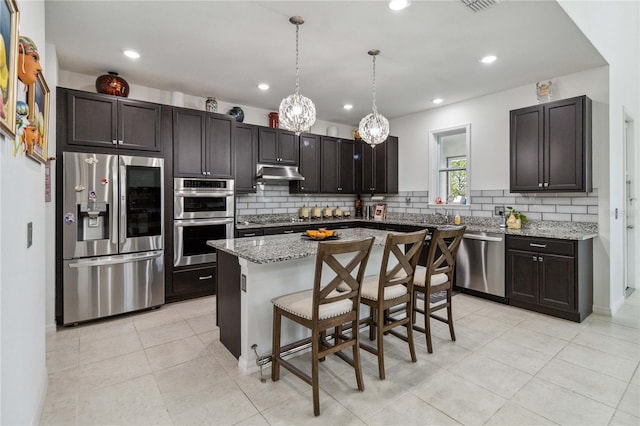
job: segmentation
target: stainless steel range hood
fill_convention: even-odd
[[[256,177],[259,182],[270,181],[301,181],[305,179],[298,171],[298,166],[286,166],[261,164],[257,164],[257,173]]]

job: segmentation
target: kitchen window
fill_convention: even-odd
[[[452,204],[463,205],[468,204],[470,181],[470,124],[450,128],[430,131],[430,155],[432,168],[430,190],[430,204]]]

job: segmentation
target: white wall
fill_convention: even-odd
[[[612,314],[624,303],[624,237],[625,195],[623,145],[624,111],[638,123],[640,119],[640,3],[636,1],[602,1],[594,2],[558,0],[560,5],[610,65],[609,98],[610,145],[608,160],[610,165],[609,178],[610,204],[601,206],[602,223],[608,221],[609,235],[608,247],[611,261],[609,277],[610,285],[608,302],[606,306]],[[618,217],[614,214],[617,208]]]
[[[23,155],[13,156],[13,141],[7,137],[0,137],[0,210],[2,214],[0,225],[1,240],[0,245],[0,268],[1,314],[0,323],[1,359],[0,374],[1,380],[0,423],[4,425],[38,424],[41,405],[46,391],[47,377],[45,358],[45,266],[47,255],[45,250],[46,240],[46,227],[44,199],[44,166]],[[46,64],[44,1],[17,1],[20,12],[20,33],[32,38],[39,48],[42,65]],[[28,221],[33,223],[33,244],[29,249],[26,245],[26,230]]]
[[[509,190],[509,110],[536,104],[535,81],[527,85],[462,102],[432,109],[390,121],[391,132],[399,137],[399,191],[426,191],[429,186],[429,170],[428,141],[429,131],[471,123],[471,143],[470,182],[472,191],[502,189]],[[593,101],[593,171],[594,187],[598,189],[598,205],[609,206],[609,164],[607,160],[609,151],[609,67],[605,66],[565,76],[549,77],[552,81],[553,99],[563,99],[587,94]],[[609,305],[609,252],[608,214],[600,208],[599,221],[599,238],[594,241],[594,309],[606,313]]]

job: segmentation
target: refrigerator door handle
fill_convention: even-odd
[[[151,253],[129,255],[117,256],[110,256],[106,258],[94,258],[83,260],[79,260],[74,263],[69,263],[69,268],[77,268],[112,265],[135,262],[148,260],[160,257],[164,253],[161,251],[149,252]]]
[[[111,208],[109,213],[109,217],[111,228],[110,233],[111,241],[117,248],[119,240],[119,236],[118,213],[119,200],[118,161],[113,161],[111,169],[111,195],[112,201]]]
[[[119,240],[120,244],[126,243],[127,213],[127,198],[126,194],[127,188],[126,189],[127,175],[126,177],[127,170],[125,161],[120,156],[120,192],[119,190],[120,197],[120,201],[119,206],[120,210],[119,217]]]

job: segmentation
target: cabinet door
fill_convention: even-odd
[[[543,107],[539,105],[512,111],[510,115],[510,188],[512,192],[535,191],[543,190],[544,171],[543,162],[543,148],[544,126]]]
[[[208,177],[225,178],[233,178],[233,161],[232,138],[232,128],[233,124],[230,117],[216,114],[207,114],[206,119],[206,142],[205,146],[206,160],[206,172]]]
[[[205,158],[204,146],[205,130],[204,117],[205,113],[193,110],[175,108],[173,116],[173,154],[174,177],[203,177],[205,170],[204,164]]]
[[[67,91],[67,124],[68,134],[65,141],[60,141],[71,145],[94,146],[104,146],[115,147],[117,144],[117,104],[116,99],[96,94],[72,91]]]
[[[540,304],[548,306],[572,311],[576,309],[576,303],[575,290],[576,292],[575,280],[576,274],[574,257],[567,256],[551,255],[538,255],[538,266],[540,273],[540,291],[539,300]]]
[[[259,129],[259,163],[270,163],[277,164],[279,159],[278,144],[278,134],[276,129],[261,127]]]
[[[299,169],[300,173],[305,177],[305,181],[300,181],[290,182],[290,192],[297,193],[316,193],[320,191],[320,138],[318,135],[302,134],[299,139],[299,150],[300,154]]]
[[[339,179],[338,192],[341,193],[352,194],[356,193],[356,146],[355,141],[351,140],[339,139],[337,142],[339,153],[339,158],[338,169]]]
[[[545,104],[544,113],[545,124],[544,145],[544,162],[546,166],[543,185],[547,190],[560,191],[573,191],[583,189],[583,166],[584,162],[583,141],[583,127],[582,122],[583,112],[582,97]]]
[[[537,253],[515,250],[508,250],[507,255],[507,298],[525,301],[531,303],[538,303],[538,286],[539,288]]]
[[[299,144],[298,139],[294,132],[283,130],[278,130],[279,160],[279,164],[298,165]]]
[[[117,105],[118,135],[118,141],[119,147],[130,149],[161,152],[161,105],[131,100],[118,100]]]
[[[386,150],[386,194],[397,194],[399,190],[398,177],[398,137],[394,136],[389,136],[385,144],[387,145]]]
[[[321,180],[320,191],[323,193],[334,193],[338,192],[338,179],[339,175],[338,152],[338,145],[336,139],[322,136],[320,139],[321,141],[321,154],[322,158],[321,165]]]
[[[256,184],[255,180],[258,145],[258,131],[257,127],[248,124],[236,123],[234,133],[235,169],[234,167],[235,177],[235,189],[236,193],[256,193]]]
[[[361,192],[366,193],[373,193],[375,190],[375,171],[376,163],[375,159],[377,147],[373,148],[364,141],[360,141],[362,178],[361,183]]]

